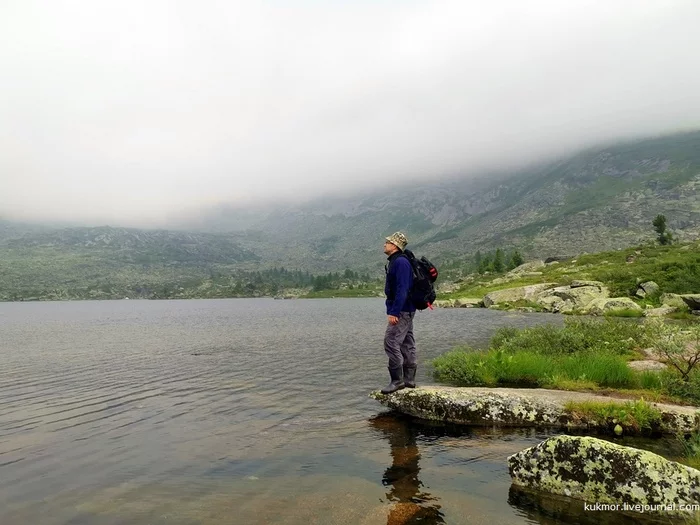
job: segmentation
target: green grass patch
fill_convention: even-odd
[[[486,386],[533,387],[555,388],[564,384],[570,390],[575,381],[580,386],[592,387],[635,388],[639,386],[639,381],[634,371],[629,368],[622,357],[610,354],[587,353],[576,355],[549,355],[526,351],[508,353],[500,350],[476,351],[456,350],[435,358],[432,362],[437,379],[463,386]]]
[[[661,424],[661,412],[644,400],[644,398],[636,401],[629,401],[622,403],[612,401],[608,402],[587,401],[579,402],[567,402],[564,409],[571,414],[582,419],[594,420],[607,426],[621,425],[625,429],[632,430],[636,432],[653,430]]]
[[[504,327],[496,331],[487,349],[457,348],[432,360],[436,380],[460,386],[517,387],[521,388],[536,387],[580,391],[591,391],[624,397],[642,397],[656,401],[700,404],[700,369],[694,369],[684,378],[676,368],[671,367],[661,371],[639,371],[629,368],[628,361],[642,357],[640,349],[652,346],[657,335],[654,323],[640,323],[634,320],[612,318],[596,319],[569,318],[563,327],[545,325],[524,329]],[[671,331],[682,331],[683,326],[674,326]]]

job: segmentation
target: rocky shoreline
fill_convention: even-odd
[[[666,518],[673,517],[686,518],[693,515],[700,506],[700,471],[644,450],[620,445],[590,436],[558,435],[510,456],[507,461],[513,487],[547,497],[555,496],[578,501],[589,506],[597,505],[594,510],[611,510],[634,516],[643,514]],[[616,422],[583,418],[567,410],[567,403],[592,401],[624,403],[628,400],[587,393],[541,389],[424,386],[413,389],[404,389],[387,396],[375,390],[370,396],[384,405],[399,412],[422,419],[468,425],[554,428],[564,430],[609,431]],[[667,434],[686,434],[700,430],[700,407],[651,403],[662,414],[654,431]]]

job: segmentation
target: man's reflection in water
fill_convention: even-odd
[[[420,470],[419,463],[420,455],[416,441],[416,428],[390,412],[375,416],[369,420],[370,426],[381,433],[388,439],[391,449],[392,465],[386,469],[382,481],[385,486],[391,487],[387,495],[388,499],[393,502],[386,525],[423,524],[444,524],[444,516],[440,511],[440,505],[428,503],[435,500],[429,493],[420,491],[422,484],[418,476]]]

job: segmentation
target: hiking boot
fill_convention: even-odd
[[[416,388],[415,378],[417,367],[417,365],[404,365],[403,369],[404,381],[405,387],[410,388]]]
[[[399,367],[395,368],[389,368],[390,378],[391,376],[391,381],[389,385],[381,390],[381,394],[389,394],[402,389],[406,387],[405,386],[403,380],[403,367]]]

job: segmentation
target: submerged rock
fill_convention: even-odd
[[[524,487],[573,498],[594,504],[619,505],[616,510],[631,512],[642,512],[665,516],[690,514],[690,510],[684,510],[684,506],[700,505],[700,471],[663,458],[653,453],[619,445],[591,437],[557,436],[508,457],[509,471],[514,485]]]

